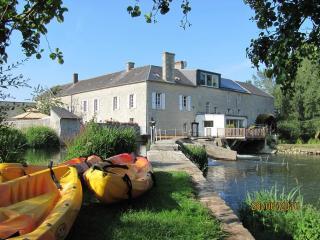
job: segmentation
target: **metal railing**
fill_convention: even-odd
[[[162,140],[171,139],[179,137],[187,137],[188,135],[188,131],[185,131],[177,129],[160,129],[156,128],[155,131],[155,141]]]

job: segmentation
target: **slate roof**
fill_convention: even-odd
[[[262,96],[266,97],[273,98],[273,96],[263,91],[257,87],[250,83],[240,82],[241,81],[236,81],[236,82],[252,94],[255,95]]]
[[[79,119],[79,117],[65,109],[60,107],[52,107],[51,110],[55,112],[58,116],[59,118],[64,119]]]
[[[71,83],[60,86],[62,90],[59,95],[64,96],[85,92],[101,89],[125,85],[142,82],[149,81],[154,81],[165,82],[162,77],[162,67],[158,66],[150,65],[139,67],[133,69],[128,72],[125,70],[109,74],[98,77],[85,80],[81,80],[75,84]],[[250,84],[245,84],[241,82],[237,82],[229,79],[221,78],[221,83],[220,88],[223,90],[227,90],[240,92],[245,93],[258,95],[262,96],[273,97]],[[197,87],[196,78],[197,74],[197,70],[182,69],[174,69],[175,84]]]

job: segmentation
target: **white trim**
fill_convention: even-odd
[[[161,109],[164,110],[165,110],[165,93],[161,93],[160,97],[161,105]]]
[[[93,101],[93,111],[94,113],[98,113],[100,110],[100,99],[98,98],[94,98]],[[97,110],[95,110],[95,101],[97,101]]]
[[[152,92],[152,109],[156,109],[156,92]]]
[[[179,95],[179,110],[182,111],[183,111],[183,103],[182,105],[183,98],[182,100],[183,96],[181,95]]]
[[[187,96],[187,110],[190,111],[191,111],[192,99],[192,97],[191,96]]]

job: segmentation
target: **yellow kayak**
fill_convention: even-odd
[[[153,186],[154,182],[152,167],[149,161],[143,157],[139,157],[135,158],[132,154],[121,154],[110,158],[105,162],[96,164],[84,173],[84,179],[89,188],[101,202],[107,203],[107,204],[138,197],[148,190]]]
[[[59,167],[50,168],[23,176],[0,184],[0,239],[18,239],[20,240],[27,239],[31,240],[36,239],[48,240],[59,239],[64,239],[70,230],[82,204],[82,188],[77,171],[74,167],[64,166],[57,166]]]

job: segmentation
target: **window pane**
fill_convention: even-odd
[[[211,76],[213,77],[212,84],[213,87],[218,87],[219,77],[220,76],[215,75]]]
[[[208,73],[207,78],[207,86],[212,86],[213,85],[212,80],[212,75],[209,75]]]
[[[200,85],[206,85],[205,79],[206,80],[205,78],[206,76],[204,73],[200,73]]]
[[[204,121],[204,127],[213,127],[213,121]]]

